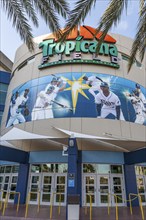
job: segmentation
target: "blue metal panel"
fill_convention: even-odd
[[[27,187],[28,182],[29,170],[29,164],[20,164],[18,178],[16,190],[18,192],[20,192],[20,204],[25,204],[26,199]],[[15,203],[17,203],[17,197],[14,202]]]
[[[11,74],[8,72],[0,71],[0,83],[2,83],[9,84],[10,80],[10,78]]]
[[[137,190],[136,176],[135,171],[134,165],[124,165],[125,182],[126,194],[127,200],[129,200],[129,193],[137,194],[138,193]],[[139,204],[138,199],[137,199],[133,201],[132,204],[134,206],[138,206]],[[127,204],[129,207],[129,202]]]
[[[146,161],[146,148],[139,150],[133,152],[125,153],[124,154],[125,164],[130,164],[145,163]]]
[[[8,161],[22,163],[26,163],[28,162],[29,154],[29,153],[16,149],[10,148],[11,147],[0,146],[0,160],[4,161]]]
[[[29,163],[32,163],[30,164],[35,163],[67,163],[68,161],[68,160],[67,156],[62,156],[62,151],[39,151],[35,152],[30,152]]]
[[[0,111],[4,111],[4,105],[1,105],[0,103]]]
[[[15,165],[19,163],[14,162],[4,161],[0,161],[0,165]]]
[[[122,152],[117,152],[101,151],[82,151],[82,163],[95,163],[112,164],[124,164],[124,157]]]

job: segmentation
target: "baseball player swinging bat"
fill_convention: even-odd
[[[70,111],[73,111],[73,109],[68,107],[68,106],[62,104],[56,101],[52,100],[52,102],[62,107],[62,108],[66,108]]]

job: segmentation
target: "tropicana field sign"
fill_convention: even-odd
[[[69,40],[69,39],[63,43],[57,42],[55,42],[55,39],[47,39],[42,42],[39,44],[39,48],[42,48],[42,51],[43,57],[41,65],[40,64],[39,69],[51,66],[63,64],[78,63],[86,63],[91,64],[89,63],[95,64],[109,66],[116,68],[119,68],[118,59],[118,53],[117,48],[114,43],[106,42],[102,43],[101,47],[100,48],[99,55],[107,56],[111,57],[109,62],[103,60],[102,61],[100,56],[100,58],[96,56],[96,49],[98,42],[96,39],[92,40],[90,39],[86,40],[86,36],[80,36],[80,35],[75,38],[75,40]],[[57,55],[56,60],[52,62],[50,58],[54,56]],[[81,55],[86,54],[92,55],[88,58],[85,58]],[[66,59],[66,57],[69,57],[69,55],[71,59]]]

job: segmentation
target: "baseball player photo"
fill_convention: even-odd
[[[55,88],[54,86],[50,86],[47,90],[48,91],[41,91],[38,95],[36,101],[36,102],[33,109],[32,108],[31,119],[32,121],[35,120],[49,118],[53,118],[52,103],[53,98],[54,100],[54,92],[52,92],[56,89]]]
[[[62,106],[61,104],[55,101],[56,95],[57,97],[58,92],[60,92],[64,90],[66,86],[66,82],[63,81],[62,80],[60,84],[60,78],[54,77],[53,77],[51,81],[44,90],[39,93],[35,104],[32,110],[31,116],[31,120],[45,119],[48,118],[54,118],[53,109],[53,103],[55,103],[61,106]],[[59,85],[62,84],[61,86]]]
[[[83,80],[85,80],[87,85],[89,85],[89,87],[90,87],[88,91],[94,96],[95,99],[96,93],[94,92],[99,91],[100,91],[100,86],[101,82],[102,82],[104,81],[100,78],[94,75],[89,77],[85,76],[84,75]]]
[[[117,95],[110,91],[108,83],[104,82],[102,82],[100,86],[100,90],[98,94],[96,95],[95,100],[97,111],[97,117],[100,118],[115,119],[119,120],[120,119],[121,109],[121,103]]]
[[[136,123],[143,124],[145,122],[146,118],[146,107],[145,109],[146,100],[144,95],[141,91],[140,89],[140,85],[138,84],[136,84],[136,86],[135,90],[131,93],[128,92],[125,94],[128,99],[131,103],[134,109],[136,117],[134,122]]]
[[[27,116],[29,113],[29,111],[27,107],[27,103],[29,96],[28,98],[29,89],[25,89],[24,92],[23,91],[20,95],[18,91],[14,94],[12,96],[10,104],[10,117],[9,119],[6,127],[9,127],[16,124],[25,122],[26,120],[24,116]]]

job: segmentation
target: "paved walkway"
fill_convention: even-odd
[[[25,206],[23,205],[20,206],[18,214],[16,211],[16,207],[15,205],[11,205],[9,204],[6,210],[5,215],[6,216],[2,216],[2,212],[0,209],[0,220],[45,220],[49,220],[50,218],[50,208],[47,206],[42,206],[40,207],[40,211],[41,212],[37,213],[37,206],[31,205],[30,204],[28,212],[28,216],[29,217],[25,218]],[[125,207],[119,207],[118,212],[119,210],[119,220],[142,220],[141,213],[139,207],[134,207],[133,210],[133,215],[130,215],[130,211],[129,208]],[[92,215],[92,220],[116,220],[115,213],[115,208],[111,208],[111,213],[108,217],[107,211],[107,208],[99,207],[101,208],[93,208]],[[61,212],[59,216],[58,213],[58,207],[53,207],[53,211],[52,220],[66,220],[66,207],[61,207]],[[80,220],[90,220],[90,217],[89,208],[88,206],[88,211],[86,216],[85,213],[85,209],[84,207],[80,209]],[[144,212],[145,220],[146,220],[146,207],[144,207]]]

